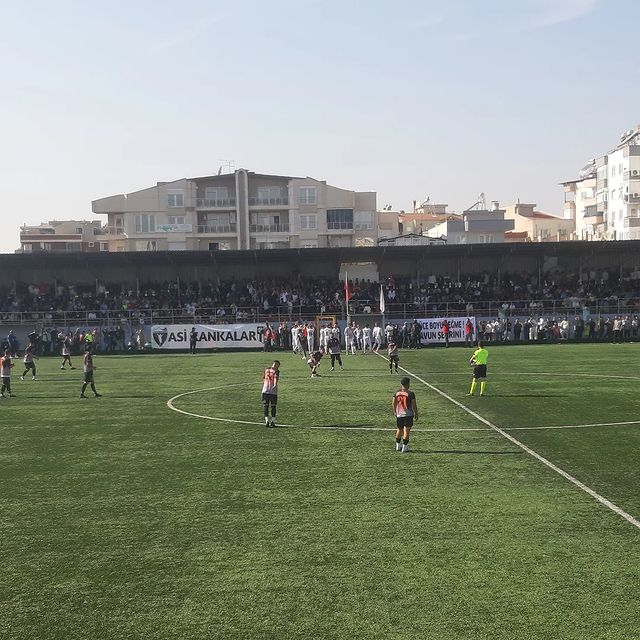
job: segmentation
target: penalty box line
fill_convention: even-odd
[[[543,464],[570,482],[584,492],[640,530],[640,521],[603,496],[598,493],[567,472],[514,437],[476,412],[414,373],[403,367],[398,367],[403,371],[450,402],[457,406],[481,422]],[[386,357],[381,354],[376,354],[387,361]]]

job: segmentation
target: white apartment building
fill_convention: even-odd
[[[461,214],[446,214],[445,221],[431,228],[425,233],[428,237],[445,239],[448,244],[471,244],[502,243],[506,241],[505,233],[513,230],[515,225],[514,221],[505,219],[505,210],[501,209],[498,202],[494,202],[491,210],[483,209],[468,209]]]
[[[563,183],[565,194],[565,217],[576,219],[576,239],[595,240],[627,240],[640,239],[640,125],[636,129],[625,132],[621,137],[620,144],[613,150],[588,164],[580,173],[578,179],[569,181]]]
[[[374,246],[380,237],[398,236],[397,218],[377,212],[375,192],[359,192],[337,188],[317,179],[252,173],[244,168],[233,173],[165,182],[133,193],[116,195],[92,201],[92,211],[108,216],[107,230],[110,251],[197,250],[229,250]]]
[[[43,252],[60,253],[108,251],[108,245],[107,238],[103,236],[103,224],[102,220],[82,221],[73,220],[61,221],[54,220],[37,225],[23,225],[20,229],[20,248],[17,253],[38,253]]]

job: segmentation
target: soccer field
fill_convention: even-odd
[[[400,352],[400,365],[410,373],[422,416],[412,434],[412,454],[395,453],[391,399],[402,375],[390,375],[386,361],[375,355],[344,357],[345,371],[330,372],[326,358],[314,380],[302,358],[282,353],[277,429],[264,428],[260,398],[262,369],[271,363],[270,354],[252,353],[96,357],[96,386],[104,397],[79,399],[82,371],[60,371],[58,359],[40,359],[40,381],[20,381],[21,363],[16,363],[13,385],[17,398],[0,399],[1,471],[1,525],[0,637],[23,640],[129,639],[452,639],[628,640],[639,637],[640,601],[640,519],[640,344],[490,347],[487,397],[465,398],[470,383],[469,350],[455,348]]]

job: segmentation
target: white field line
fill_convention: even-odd
[[[523,443],[519,440],[449,395],[410,371],[403,367],[399,367],[403,371],[416,379],[423,384],[472,416],[482,423],[486,425],[512,443],[589,495],[603,505],[618,515],[626,520],[640,531],[640,521],[603,496],[598,493]],[[381,358],[387,360],[387,358],[379,354]]]
[[[192,417],[213,421],[262,426],[264,422],[248,421],[204,415],[186,411],[175,406],[174,402],[186,396],[209,391],[214,391],[233,387],[246,386],[249,384],[262,384],[260,383],[240,383],[204,389],[194,390],[176,395],[168,400],[166,404],[168,408],[178,413]],[[317,426],[279,424],[280,427],[293,428],[301,428],[319,430],[337,430],[360,431],[381,431],[386,432],[395,431],[395,428],[368,427]],[[442,429],[413,429],[413,431],[424,432],[438,432],[442,431],[447,432],[474,431],[491,431],[491,429],[485,428],[444,428]]]

